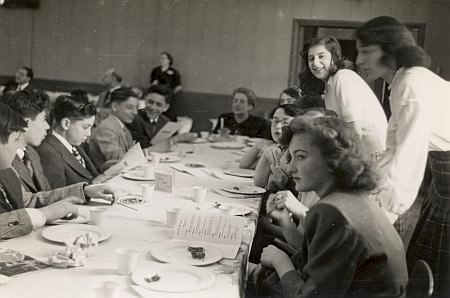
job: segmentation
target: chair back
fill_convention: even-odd
[[[422,260],[418,260],[415,264],[412,270],[409,275],[409,279],[408,284],[406,290],[406,298],[418,298],[431,297],[433,290],[433,277],[431,269],[427,263]]]

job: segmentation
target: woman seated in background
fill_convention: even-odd
[[[301,95],[301,91],[300,89],[292,88],[287,88],[281,92],[280,97],[279,96],[280,101],[279,105],[292,104],[294,104],[296,100],[300,99]]]
[[[252,90],[242,87],[241,87],[234,90],[232,96],[232,113],[221,114],[218,119],[218,122],[212,133],[219,133],[223,136],[232,135],[241,135],[256,138],[265,138],[270,139],[270,123],[266,120],[262,118],[250,115],[250,111],[256,106],[256,95]]]
[[[167,52],[162,52],[160,55],[160,66],[154,68],[151,73],[150,78],[150,85],[167,85],[172,91],[174,95],[182,89],[181,83],[181,77],[178,71],[173,68],[173,57]]]
[[[170,143],[190,141],[196,138],[196,135],[189,133],[182,134],[174,136],[161,143],[153,144],[152,140],[157,133],[171,120],[162,114],[167,111],[170,106],[172,93],[169,87],[165,85],[153,85],[148,90],[145,96],[145,108],[139,111],[132,123],[126,125],[130,131],[133,137],[133,139],[140,143],[142,148],[150,148],[151,151],[167,152],[170,148]]]
[[[314,38],[308,41],[303,48],[302,57],[304,63],[308,66],[303,74],[301,80],[305,83],[313,81],[322,81],[325,87],[325,107],[336,112],[339,118],[352,125],[363,143],[366,153],[376,160],[386,148],[386,141],[387,121],[383,110],[377,98],[371,89],[361,77],[357,73],[352,70],[353,64],[342,56],[341,48],[338,42],[335,38],[330,36]]]
[[[289,147],[291,161],[288,169],[296,184],[296,189],[301,192],[314,191],[320,199],[307,213],[304,226],[304,235],[300,249],[291,258],[281,250],[271,245],[265,248],[261,257],[261,264],[253,270],[248,287],[250,296],[255,279],[257,294],[290,297],[333,297],[337,296],[374,297],[403,297],[408,278],[404,249],[401,239],[379,206],[369,199],[369,192],[375,188],[376,184],[375,174],[370,163],[362,155],[359,140],[351,126],[334,117],[323,117],[308,119],[297,117],[291,123],[282,138],[282,144]],[[282,221],[291,221],[287,209],[272,209],[270,215]],[[275,271],[268,275],[269,270]]]

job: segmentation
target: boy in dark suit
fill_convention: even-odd
[[[34,147],[39,146],[46,135],[49,128],[46,118],[46,111],[49,101],[48,96],[35,96],[32,92],[26,91],[19,91],[4,97],[3,102],[13,109],[16,112],[21,115],[28,125],[28,129],[23,134],[24,147],[18,149],[12,165],[19,175],[22,185],[27,192],[35,193],[41,191],[47,191],[51,189],[50,185],[44,174],[40,158]]]
[[[73,203],[81,204],[85,202],[82,198],[72,197],[57,202],[39,209],[33,208],[24,208],[24,205],[20,181],[16,173],[12,168],[12,162],[16,154],[16,150],[22,146],[22,133],[26,130],[27,124],[20,115],[16,113],[6,105],[0,103],[0,240],[18,237],[28,234],[34,229],[41,227],[46,223],[71,214],[77,215],[78,211],[78,207]]]
[[[95,120],[96,110],[95,105],[82,103],[69,96],[62,95],[57,98],[54,104],[52,112],[55,120],[55,127],[50,136],[49,134],[37,149],[41,159],[45,175],[53,188],[61,187],[80,182],[85,182],[89,183],[93,182],[95,177],[99,174],[96,168],[82,148],[80,146],[91,134],[91,128]]]

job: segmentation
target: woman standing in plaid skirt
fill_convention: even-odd
[[[392,115],[389,121],[387,136],[387,150],[383,160],[383,173],[387,179],[383,195],[390,204],[390,210],[400,216],[396,226],[400,228],[400,233],[406,229],[411,229],[411,218],[402,214],[410,208],[416,199],[424,175],[427,162],[431,172],[432,179],[423,203],[417,223],[407,251],[408,266],[410,270],[418,259],[424,259],[432,268],[435,284],[433,297],[450,297],[450,168],[450,84],[429,70],[430,59],[422,48],[417,45],[413,36],[404,24],[391,17],[384,16],[372,19],[356,31],[358,54],[357,61],[367,73],[369,81],[382,78],[390,84],[391,93],[390,100]]]

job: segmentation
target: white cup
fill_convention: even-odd
[[[201,204],[203,203],[206,197],[207,189],[206,187],[202,186],[194,186],[193,188],[192,186],[193,196],[193,201],[197,202]]]
[[[249,138],[248,136],[237,135],[236,137],[235,135],[235,138],[236,142],[244,144],[246,144],[246,143]]]
[[[201,131],[200,133],[200,137],[203,139],[207,139],[208,138],[210,133],[207,131]]]
[[[174,227],[177,221],[178,215],[180,211],[180,209],[178,208],[174,208],[166,210],[166,218],[167,226],[172,228],[173,227]]]
[[[140,251],[136,249],[130,248],[119,248],[116,250],[117,260],[117,270],[119,274],[123,275],[127,275],[131,274],[136,266],[140,253]]]
[[[141,184],[142,197],[144,201],[149,201],[152,199],[154,191],[155,186],[154,185],[146,184]]]
[[[150,179],[154,177],[154,168],[149,166],[144,168],[144,178],[146,178]]]
[[[119,287],[119,283],[114,281],[105,281],[98,283],[95,287],[96,298],[116,298]]]
[[[161,156],[159,153],[155,152],[151,152],[150,154],[151,158],[151,161],[154,167],[158,166],[160,162]]]
[[[89,209],[90,219],[90,223],[94,225],[101,225],[102,222],[106,211],[107,211],[107,208],[105,207],[92,207]]]

